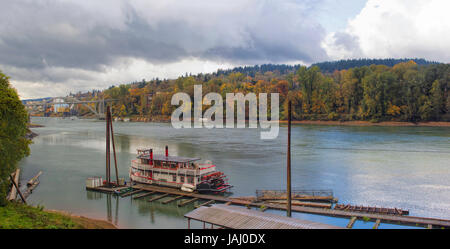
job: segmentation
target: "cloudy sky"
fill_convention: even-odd
[[[450,8],[450,0],[265,0],[85,0],[0,0],[0,70],[11,77],[11,82],[23,99],[50,96],[64,96],[71,92],[105,88],[111,85],[152,78],[175,78],[187,72],[198,73],[236,66],[269,63],[309,64],[322,61],[349,58],[417,57],[450,63],[450,16],[447,12]]]

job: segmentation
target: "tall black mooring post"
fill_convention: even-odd
[[[288,136],[287,155],[287,203],[287,216],[291,218],[291,101],[289,101],[288,104]]]

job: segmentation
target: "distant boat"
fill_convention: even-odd
[[[130,122],[130,118],[125,118],[124,117],[123,122]]]

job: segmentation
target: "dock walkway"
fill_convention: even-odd
[[[305,213],[328,216],[346,218],[350,219],[355,216],[357,220],[368,220],[384,223],[399,224],[403,225],[427,227],[431,226],[437,228],[450,228],[450,220],[430,218],[421,217],[405,216],[391,215],[349,211],[330,209],[299,206],[292,206],[292,211],[295,212]],[[286,205],[273,204],[240,200],[219,195],[208,195],[204,194],[183,192],[183,191],[172,188],[152,185],[138,184],[132,187],[137,190],[142,190],[150,192],[156,192],[171,195],[188,197],[198,199],[212,201],[223,203],[230,203],[230,204],[261,208],[263,206],[269,209],[286,210]]]

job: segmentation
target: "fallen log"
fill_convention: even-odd
[[[24,195],[24,197],[25,199],[32,194],[32,192],[39,184],[40,183],[39,180],[35,180],[31,186],[27,186],[27,188],[23,195]]]
[[[37,181],[39,177],[42,173],[42,171],[39,171],[39,173],[28,181],[27,184],[27,186],[31,186],[33,185],[35,181]]]
[[[17,190],[14,185],[12,185],[11,190],[8,195],[7,200],[12,201],[12,200],[16,200],[17,196]],[[13,178],[15,183],[18,185],[19,181],[20,173],[20,169],[16,169],[16,171],[12,174],[12,178]]]

